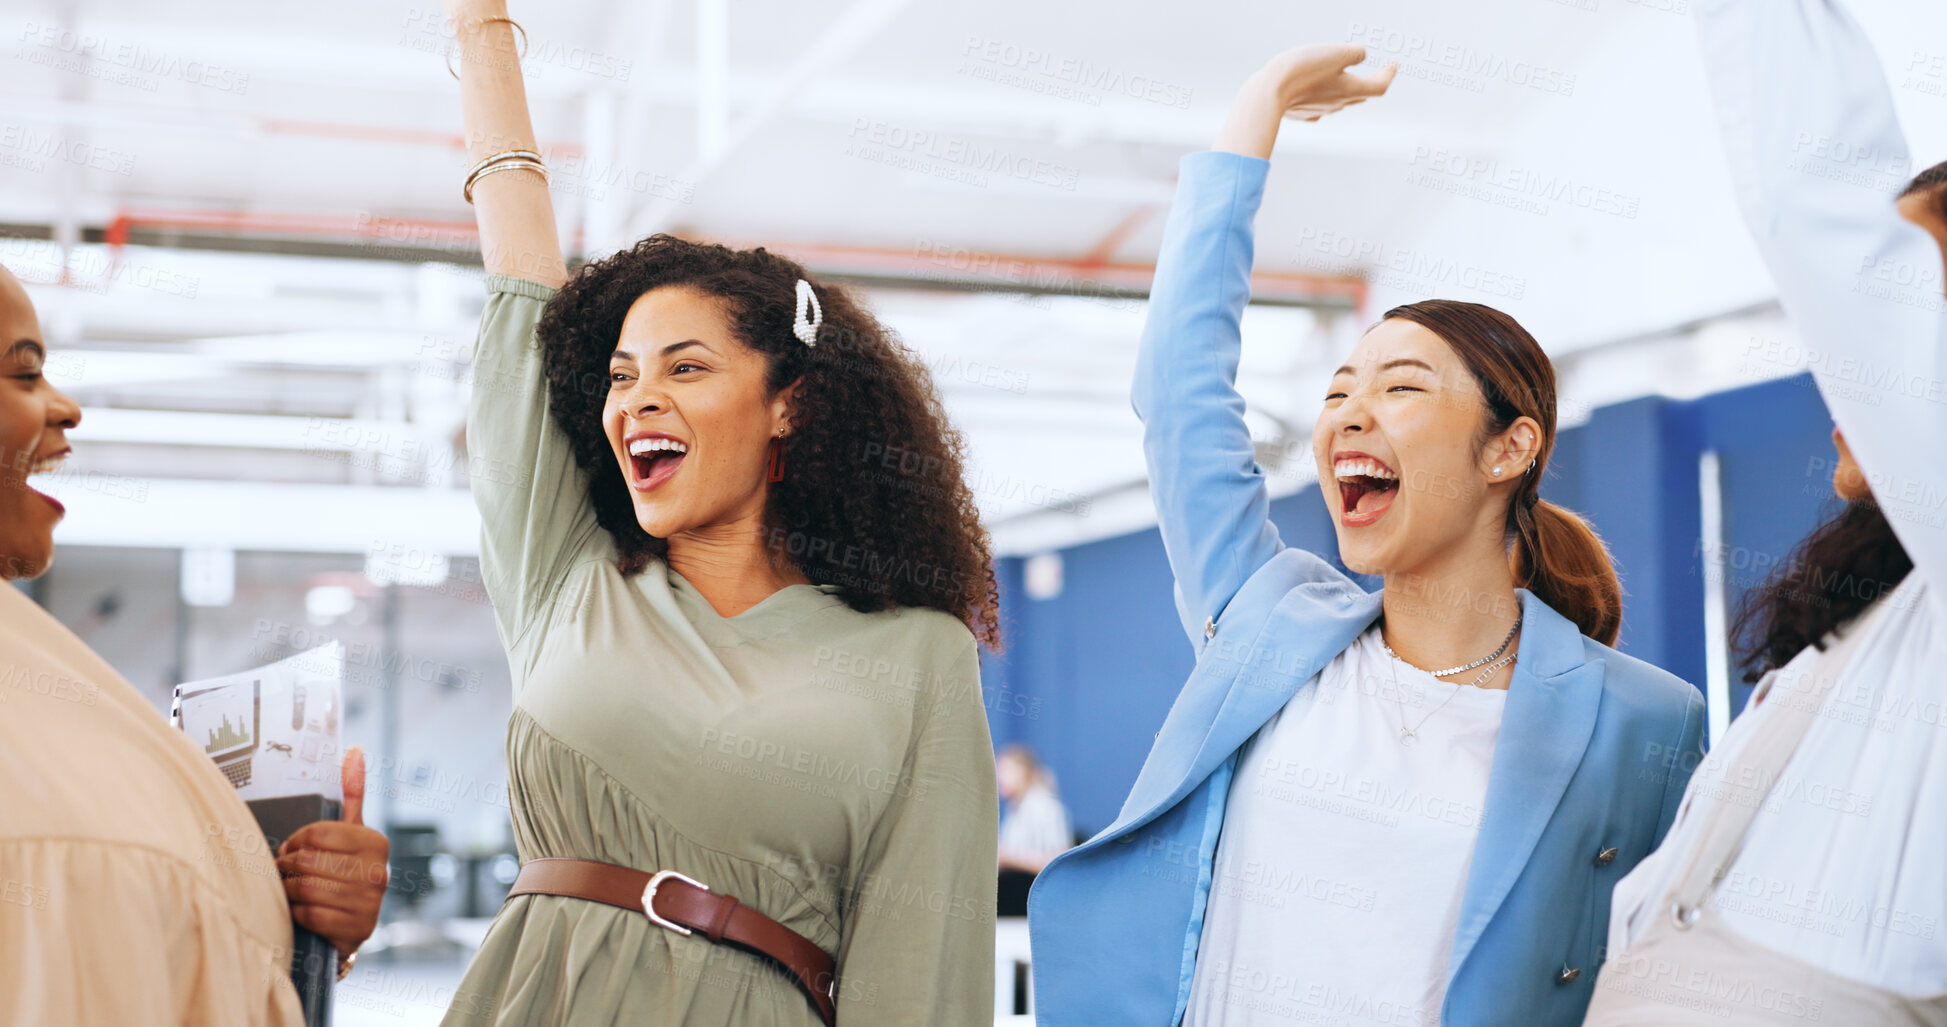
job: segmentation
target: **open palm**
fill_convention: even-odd
[[[1391,62],[1376,73],[1360,74],[1348,70],[1366,60],[1365,47],[1349,44],[1309,44],[1287,50],[1272,59],[1253,76],[1272,87],[1287,118],[1311,121],[1386,92],[1397,72],[1397,62]]]

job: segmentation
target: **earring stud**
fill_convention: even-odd
[[[1492,474],[1497,477],[1502,474],[1502,470],[1499,466],[1492,469]]]

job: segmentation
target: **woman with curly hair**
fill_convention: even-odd
[[[986,537],[962,474],[962,448],[920,363],[846,293],[764,249],[740,251],[658,235],[569,275],[558,247],[544,171],[526,111],[512,25],[500,0],[451,0],[473,172],[468,179],[489,275],[466,438],[483,525],[482,566],[515,681],[507,744],[509,795],[523,871],[456,993],[446,1024],[980,1024],[991,1022],[996,785],[978,674],[978,643],[996,644],[997,595]]]

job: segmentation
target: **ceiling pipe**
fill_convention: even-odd
[[[1154,204],[1142,204],[1133,209],[1102,238],[1084,259],[1085,262],[1100,265],[1109,262],[1113,257],[1136,231],[1153,218],[1160,208]]]
[[[1075,259],[980,251],[965,247],[949,247],[923,242],[908,250],[809,243],[747,242],[723,239],[718,241],[731,246],[760,245],[827,273],[869,278],[910,279],[916,284],[942,284],[1009,291],[1125,297],[1146,296],[1155,272],[1154,263],[1108,262],[1091,256]],[[1252,300],[1292,304],[1364,307],[1368,283],[1355,276],[1260,270],[1252,273]]]
[[[893,284],[1121,298],[1146,296],[1154,273],[1154,264],[1099,260],[1103,245],[1079,259],[984,251],[924,242],[908,248],[713,239],[736,248],[761,245],[830,275],[885,281]],[[115,247],[126,245],[133,229],[177,230],[299,240],[335,239],[361,243],[377,238],[403,246],[452,249],[477,247],[477,230],[473,222],[407,217],[338,216],[251,211],[127,208],[118,213],[103,231],[104,241]],[[1356,276],[1261,270],[1251,275],[1254,301],[1363,308],[1368,283]],[[1128,221],[1114,235],[1135,230]]]

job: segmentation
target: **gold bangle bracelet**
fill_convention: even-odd
[[[478,162],[468,171],[463,184],[463,197],[470,205],[473,187],[479,178],[505,166],[522,167],[538,171],[545,181],[547,177],[544,160],[540,154],[532,150],[522,149],[513,149],[492,154]]]
[[[480,178],[498,172],[510,170],[528,170],[539,174],[545,186],[550,181],[544,164],[523,160],[509,160],[497,163],[485,168],[467,182],[463,188],[463,197],[469,204],[473,203],[472,196],[473,188]]]
[[[528,48],[528,36],[518,22],[508,17],[496,16],[469,22],[456,23],[456,30],[469,24],[475,28],[483,27],[488,24],[502,22],[509,24],[519,36],[516,54],[516,61],[523,60]],[[452,53],[448,52],[444,58],[448,71],[456,81],[460,79],[459,73],[453,68],[451,60]],[[456,31],[456,49],[461,49],[464,63],[463,45],[458,38],[458,32]]]
[[[543,155],[533,150],[519,149],[511,149],[492,154],[476,163],[467,173],[467,179],[470,180],[482,173],[485,168],[492,164],[507,160],[519,158],[539,163],[544,162]]]

